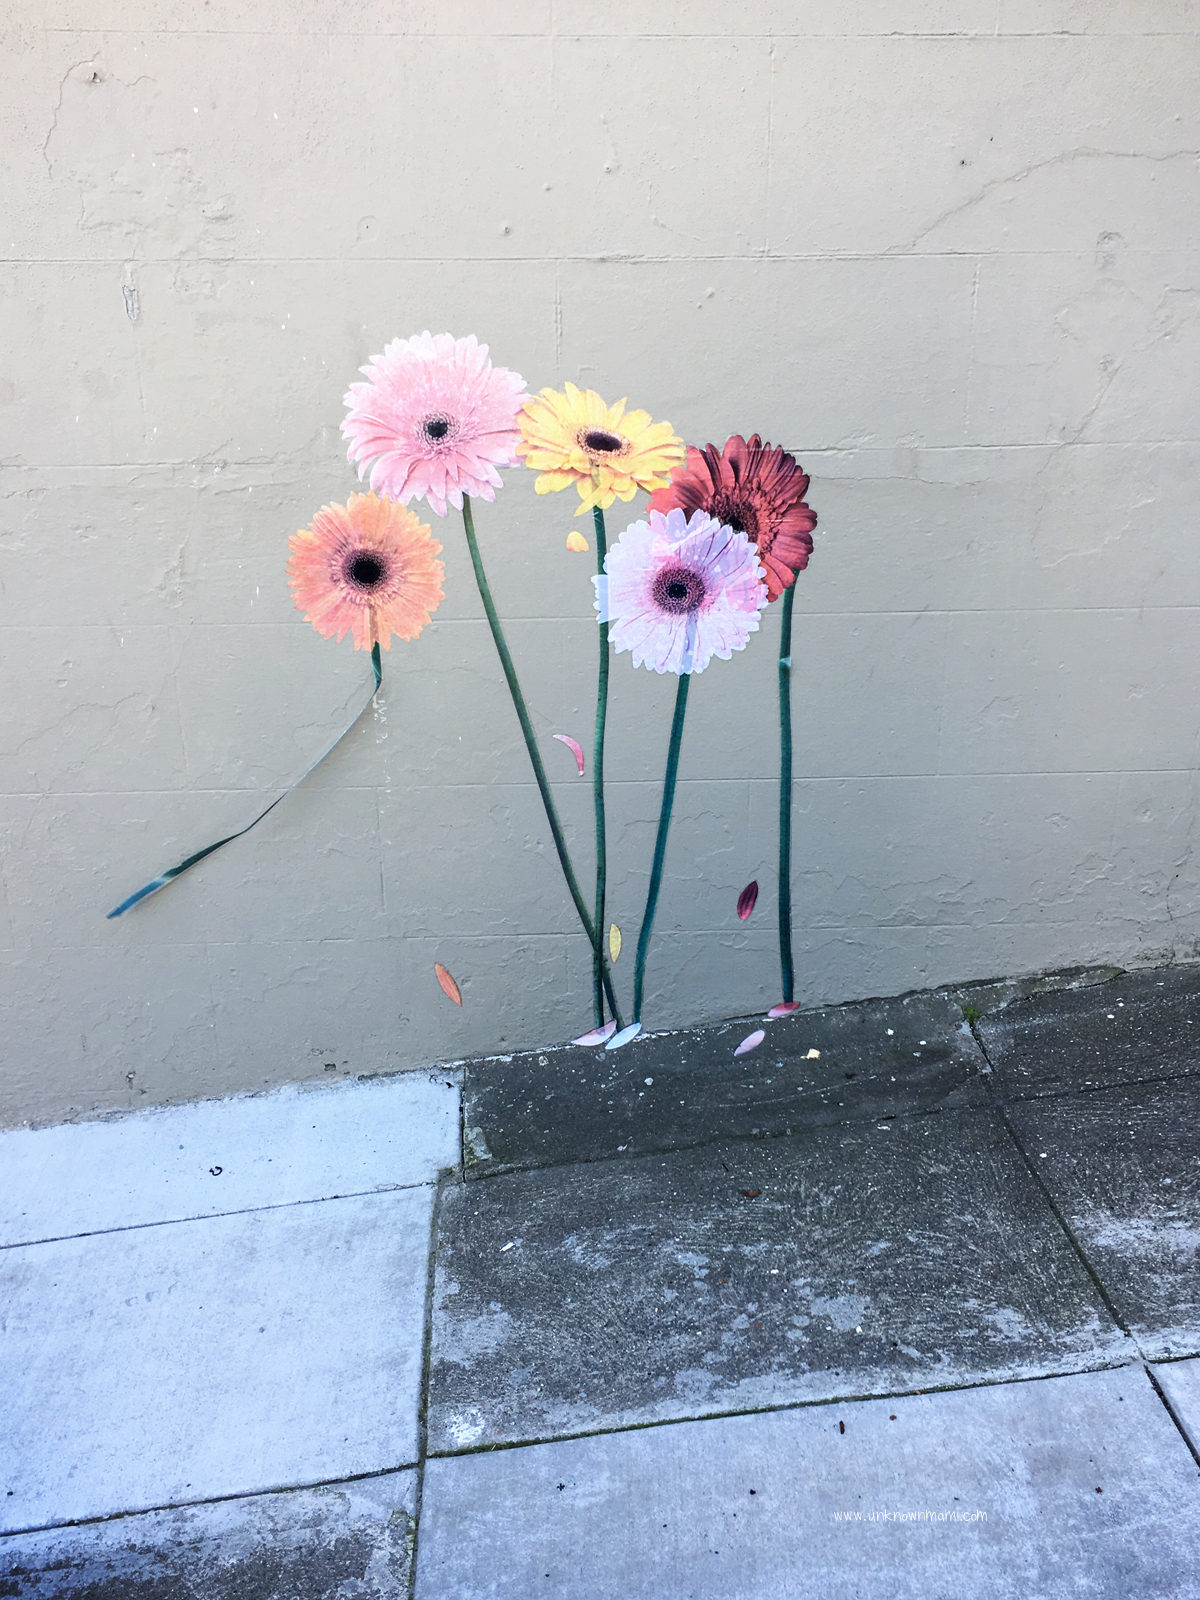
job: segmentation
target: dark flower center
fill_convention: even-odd
[[[433,442],[439,442],[445,438],[450,431],[451,425],[450,420],[443,416],[432,416],[424,424],[424,431],[427,438]]]
[[[753,542],[756,537],[759,519],[753,506],[742,503],[733,503],[727,505],[716,513],[720,521],[737,532],[746,534]]]
[[[352,554],[346,563],[345,576],[355,587],[368,592],[376,588],[386,575],[386,566],[384,561],[377,555],[368,551],[359,551]]]
[[[653,600],[660,609],[672,615],[682,615],[696,610],[704,599],[706,588],[703,576],[692,569],[680,566],[663,569],[655,578],[652,587]]]
[[[613,453],[621,450],[624,442],[620,437],[603,430],[592,430],[585,434],[582,442],[586,450],[597,453]]]

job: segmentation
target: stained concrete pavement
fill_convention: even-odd
[[[463,1068],[0,1137],[8,1184],[0,1212],[5,1376],[0,1595],[263,1600],[558,1595],[679,1597],[940,1596],[1195,1596],[1200,1559],[1200,1157],[1200,967],[1153,972],[1075,971],[640,1039],[620,1052],[558,1048],[465,1063]],[[735,1045],[760,1025],[764,1043],[738,1058]]]

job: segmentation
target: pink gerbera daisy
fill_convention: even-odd
[[[349,410],[340,428],[349,442],[348,459],[358,464],[360,479],[370,463],[370,487],[406,505],[413,498],[426,497],[434,510],[444,517],[448,503],[461,510],[465,493],[490,501],[502,482],[496,467],[518,464],[514,449],[521,438],[516,415],[527,397],[521,376],[490,364],[487,347],[471,336],[456,340],[449,334],[432,335],[427,331],[418,337],[393,340],[361,370],[369,381],[352,384],[344,400]]]
[[[694,674],[702,671],[714,654],[726,660],[759,628],[759,612],[767,603],[768,592],[757,551],[746,535],[697,510],[688,521],[681,509],[649,512],[649,522],[631,523],[606,556],[605,576],[595,577],[599,621],[610,623],[610,640],[616,651],[631,649],[635,666],[645,665],[660,673]]]

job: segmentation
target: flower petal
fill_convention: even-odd
[[[781,1002],[771,1008],[767,1014],[767,1020],[776,1020],[789,1015],[799,1008],[801,1002]]]
[[[738,918],[743,921],[747,920],[753,911],[757,901],[759,890],[758,881],[754,880],[745,887],[738,897],[736,909]]]
[[[457,1005],[461,1007],[463,1003],[459,987],[455,980],[445,967],[435,961],[434,969],[437,980],[446,995]]]
[[[744,1038],[734,1051],[734,1056],[741,1056],[757,1048],[763,1041],[765,1037],[765,1031],[759,1028]]]
[[[566,548],[570,551],[577,553],[587,552],[590,548],[589,542],[579,530],[573,529],[566,538]]]
[[[571,736],[560,734],[553,734],[553,738],[568,747],[574,755],[577,763],[579,776],[585,775],[585,757],[581,745]]]
[[[341,638],[351,631],[356,648],[369,649],[377,642],[387,650],[393,633],[402,640],[416,639],[443,598],[444,563],[435,559],[443,549],[413,512],[387,498],[351,493],[345,505],[325,505],[314,516],[311,528],[299,530],[290,541],[291,558],[286,572],[297,606],[322,636]]]
[[[615,923],[611,923],[609,931],[609,944],[610,958],[614,963],[618,960],[622,946],[622,937],[620,929]]]
[[[608,1040],[616,1028],[616,1019],[612,1019],[605,1024],[571,1040],[572,1045],[589,1046],[601,1044]]]
[[[639,1021],[629,1025],[610,1039],[605,1046],[606,1051],[620,1048],[631,1041],[640,1034],[642,1025]]]
[[[372,488],[403,503],[424,495],[437,515],[445,515],[449,503],[461,510],[464,492],[490,501],[501,482],[497,466],[517,465],[516,446],[522,440],[516,414],[526,398],[522,378],[506,369],[493,367],[475,336],[456,340],[446,333],[435,337],[424,334],[408,340],[395,339],[361,369],[368,382],[352,384],[344,399],[349,412],[341,424],[350,459],[362,471],[369,462]]]

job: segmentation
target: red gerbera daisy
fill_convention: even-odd
[[[650,495],[649,509],[665,512],[677,507],[689,515],[697,509],[744,534],[755,544],[766,575],[769,600],[776,600],[806,566],[814,545],[810,533],[818,521],[815,512],[803,501],[810,481],[793,456],[778,447],[763,444],[757,433],[748,441],[735,434],[720,452],[712,443],[702,450],[689,445],[684,466],[673,469],[671,485]]]

